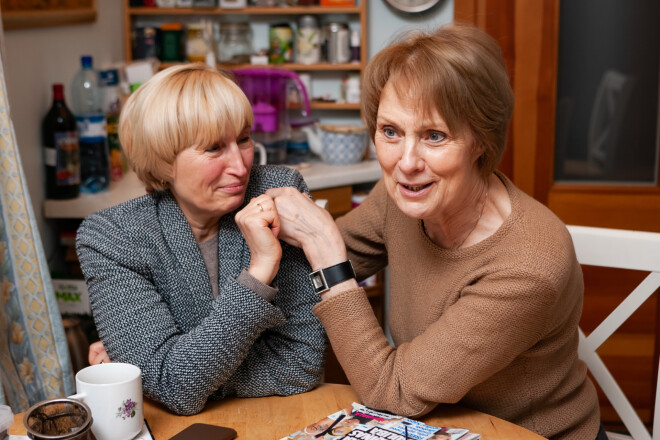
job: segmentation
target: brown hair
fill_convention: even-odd
[[[131,165],[142,182],[156,190],[166,189],[168,180],[172,177],[172,167],[177,154],[188,147],[211,145],[229,134],[239,135],[241,131],[253,124],[253,113],[248,99],[236,83],[225,73],[201,63],[172,66],[158,73],[143,84],[130,96],[121,112],[119,124],[120,143]]]
[[[376,122],[382,90],[389,81],[393,84],[398,93],[415,95],[420,102],[421,110],[428,113],[437,110],[443,118],[453,136],[459,135],[468,130],[474,137],[477,148],[484,149],[477,166],[484,177],[493,172],[500,162],[506,146],[507,129],[511,118],[514,100],[504,61],[498,43],[483,31],[473,26],[452,24],[440,27],[432,32],[414,31],[406,33],[373,57],[365,69],[362,107],[366,124],[373,140],[376,129]]]

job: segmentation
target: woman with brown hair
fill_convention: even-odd
[[[384,174],[363,204],[335,223],[330,215],[292,187],[266,191],[274,198],[281,224],[280,237],[302,248],[314,271],[310,276],[322,300],[314,308],[351,383],[365,405],[407,416],[421,416],[440,403],[456,403],[500,417],[552,439],[595,439],[599,431],[599,408],[594,386],[587,377],[585,364],[578,359],[578,322],[582,311],[583,278],[567,228],[550,210],[520,190],[496,168],[504,152],[514,99],[498,43],[478,28],[452,25],[429,32],[414,32],[385,48],[371,60],[364,74],[363,111]],[[390,273],[390,311],[388,323],[394,345],[390,344],[374,315],[364,290],[356,282],[388,266]]]

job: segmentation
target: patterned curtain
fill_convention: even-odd
[[[14,413],[25,411],[33,404],[39,401],[73,394],[74,387],[65,335],[52,287],[49,272],[31,204],[9,113],[4,70],[0,60],[0,380],[0,404],[10,404]]]

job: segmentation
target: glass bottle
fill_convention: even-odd
[[[53,84],[53,102],[51,107],[42,122],[42,141],[44,148],[44,160],[46,175],[46,197],[50,199],[68,199],[78,197],[80,189],[80,162],[78,136],[75,117],[65,103],[62,84]]]

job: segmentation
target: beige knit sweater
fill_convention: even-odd
[[[359,279],[390,265],[390,309],[388,323],[395,346],[390,346],[375,318],[362,288],[350,290],[316,305],[314,311],[325,327],[333,347],[350,381],[365,405],[407,416],[423,415],[439,403],[458,403],[512,422],[552,439],[594,440],[599,426],[599,410],[595,388],[586,375],[586,365],[577,358],[578,324],[582,309],[583,289],[582,273],[575,256],[570,236],[563,223],[545,207],[518,189],[503,175],[497,174],[506,186],[511,200],[512,212],[495,234],[478,244],[460,250],[448,250],[436,246],[424,233],[420,221],[405,216],[389,198],[381,180],[362,205],[338,221]]]

